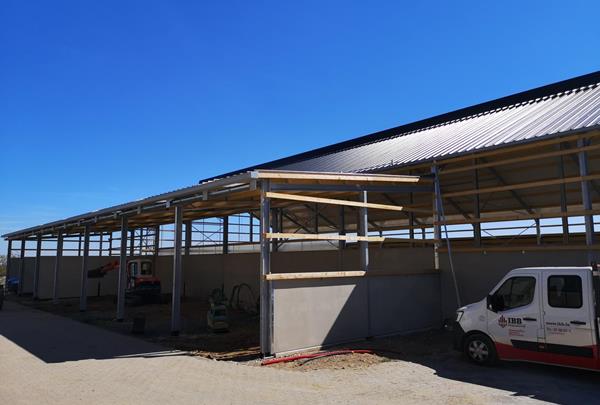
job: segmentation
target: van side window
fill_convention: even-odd
[[[551,307],[564,308],[581,308],[582,304],[582,282],[580,277],[575,275],[561,275],[559,276],[550,276],[548,279],[548,302]]]
[[[503,305],[503,310],[511,309],[528,305],[533,301],[536,281],[534,277],[520,276],[522,277],[513,277],[506,280],[498,290],[493,295],[502,297]]]

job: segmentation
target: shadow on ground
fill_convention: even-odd
[[[524,396],[539,400],[562,404],[583,404],[600,403],[600,374],[592,371],[537,364],[516,362],[504,362],[492,367],[477,366],[467,361],[460,352],[453,351],[451,334],[440,330],[407,336],[377,339],[349,346],[355,348],[370,348],[389,360],[397,360],[408,361],[425,366],[433,370],[437,376],[441,378],[513,392],[516,397]]]
[[[33,308],[44,312],[37,316],[28,314],[29,322],[20,320],[16,313],[8,322],[15,325],[0,323],[0,333],[44,360],[49,362],[78,360],[84,358],[88,352],[88,358],[110,358],[154,351],[181,351],[191,355],[223,360],[245,361],[257,358],[260,352],[258,345],[258,317],[234,310],[229,310],[230,331],[226,333],[212,333],[207,329],[206,316],[208,304],[204,302],[187,300],[182,303],[182,329],[179,336],[171,336],[170,323],[171,312],[169,303],[126,307],[126,315],[123,322],[115,322],[115,305],[113,297],[89,297],[86,312],[79,312],[79,299],[61,299],[57,305],[48,300],[33,301],[30,297],[21,297],[11,296],[7,303],[13,302],[26,306],[22,307],[12,305],[8,313],[19,308]],[[142,316],[145,320],[144,334],[132,335],[133,317]],[[117,339],[110,339],[107,335],[114,336],[114,331],[131,343],[127,345],[107,343]],[[91,325],[95,336],[103,336],[99,338],[87,336],[80,338],[76,336],[88,330],[83,324]],[[65,335],[70,347],[62,353],[58,350],[65,339]],[[54,316],[52,321],[41,315],[48,312],[59,317]],[[67,334],[60,330],[67,326],[71,332]],[[40,342],[39,336],[43,336]],[[34,351],[28,349],[39,349]]]
[[[66,318],[31,309],[12,302],[4,302],[4,308],[0,313],[0,335],[14,343],[46,363],[54,363],[92,359],[110,359],[122,357],[152,357],[170,355],[180,355],[185,354],[166,350],[164,347],[127,336],[122,336],[99,328],[91,327],[82,323]]]

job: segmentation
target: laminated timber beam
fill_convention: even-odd
[[[593,209],[591,210],[574,210],[566,212],[539,213],[529,214],[520,214],[506,215],[490,216],[478,218],[472,218],[468,220],[464,219],[448,220],[438,222],[441,224],[451,225],[476,223],[493,222],[512,221],[536,219],[570,217],[600,214],[600,209]]]
[[[380,243],[388,241],[394,242],[417,243],[433,244],[438,240],[432,239],[415,239],[394,237],[378,236],[360,236],[333,234],[313,234],[291,233],[266,233],[264,238],[271,239],[286,239],[309,240],[334,240],[350,242],[378,242]]]
[[[379,174],[375,175],[334,173],[320,172],[295,172],[260,170],[256,177],[260,179],[271,179],[275,184],[275,180],[318,180],[325,181],[348,182],[398,183],[421,183],[432,182],[428,179],[416,176],[402,175],[387,175]]]
[[[536,181],[499,186],[484,188],[477,190],[467,190],[447,193],[443,195],[443,198],[463,196],[469,196],[477,194],[482,194],[494,192],[508,191],[515,190],[541,187],[564,184],[575,183],[600,179],[600,174],[591,174],[593,175],[565,177],[564,179],[552,179]]]
[[[579,147],[544,153],[532,154],[530,155],[488,162],[461,167],[448,169],[440,170],[440,175],[444,176],[445,175],[480,169],[520,163],[547,158],[579,153],[579,152],[596,150],[600,149],[600,144],[583,147]]]
[[[336,278],[359,277],[363,277],[366,275],[366,271],[332,271],[328,272],[311,272],[289,273],[274,273],[268,274],[264,276],[265,280],[271,281],[290,280],[322,279],[327,278]]]

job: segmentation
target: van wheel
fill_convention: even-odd
[[[491,365],[495,363],[497,359],[496,351],[493,342],[484,334],[477,333],[469,336],[466,338],[464,346],[464,353],[469,359],[471,361],[479,365]]]

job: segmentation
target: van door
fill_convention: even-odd
[[[535,272],[529,273],[519,273],[506,279],[492,294],[492,300],[502,303],[495,313],[488,308],[488,331],[495,343],[499,359],[518,359],[522,358],[523,353],[538,347],[538,336],[541,332],[540,299],[541,291],[539,280],[539,274]]]
[[[586,270],[581,271],[553,269],[543,272],[543,281],[544,291],[543,298],[544,324],[546,339],[544,350],[547,354],[545,361],[561,365],[590,368],[595,368],[595,351],[592,319],[591,272]]]

